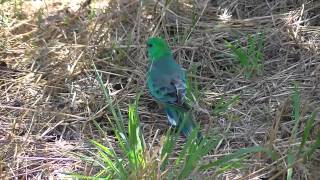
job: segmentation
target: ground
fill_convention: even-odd
[[[258,145],[271,147],[281,155],[275,162],[261,154],[256,154],[243,161],[245,167],[232,169],[219,175],[219,179],[268,179],[285,177],[286,156],[291,148],[298,147],[308,119],[312,112],[316,111],[320,103],[319,95],[320,61],[319,51],[320,37],[320,2],[316,0],[264,0],[212,1],[200,0],[196,1],[182,0],[160,1],[115,0],[103,1],[1,1],[0,3],[0,100],[0,176],[9,178],[28,179],[58,177],[64,172],[76,172],[91,176],[95,167],[72,154],[93,152],[94,148],[88,139],[106,139],[116,147],[116,140],[109,121],[111,117],[92,64],[95,64],[115,104],[119,106],[124,117],[127,117],[128,105],[136,100],[136,94],[141,93],[138,110],[145,141],[149,145],[152,140],[158,145],[161,137],[170,126],[164,115],[147,91],[146,84],[147,59],[145,41],[152,36],[160,36],[166,39],[173,50],[175,58],[188,72],[189,78],[193,83],[195,97],[194,106],[203,135],[223,134],[224,138],[216,149],[205,157],[205,161],[210,161],[239,149]],[[238,41],[243,48],[247,47],[248,34],[254,35],[263,33],[262,60],[257,72],[253,72],[250,78],[246,77],[243,69],[226,43]],[[309,161],[295,163],[293,179],[319,179],[320,151],[316,150],[315,155]],[[291,138],[295,120],[292,114],[294,107],[291,99],[296,85],[300,94],[300,120],[295,139]],[[320,130],[320,114],[316,114],[307,144],[313,144]],[[236,96],[240,97],[222,113],[216,114],[212,111],[222,99],[226,101]],[[93,122],[98,122],[106,134],[100,133]],[[209,177],[210,173],[195,173],[195,177]],[[183,144],[185,137],[181,137],[178,143]]]

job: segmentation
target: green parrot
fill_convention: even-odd
[[[193,130],[196,126],[193,120],[192,112],[190,106],[185,102],[186,90],[186,76],[185,72],[181,67],[174,59],[170,48],[164,39],[155,37],[152,37],[147,40],[147,53],[149,61],[149,65],[147,75],[147,86],[151,95],[152,95],[154,99],[164,107],[164,110],[170,123],[174,126],[180,127],[182,124],[181,130],[185,136],[189,136]],[[200,132],[197,137],[201,137]]]

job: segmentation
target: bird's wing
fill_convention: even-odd
[[[184,102],[184,101],[186,94],[186,84],[185,80],[184,80],[180,78],[173,78],[172,81],[175,88],[177,99],[177,100],[174,104],[182,105]]]
[[[156,76],[151,80],[149,82],[149,86],[151,93],[152,94],[154,98],[163,103],[180,107],[186,108],[184,101],[186,93],[186,84],[185,80],[184,73],[182,73],[176,72],[178,73],[168,74],[163,74],[160,76]]]

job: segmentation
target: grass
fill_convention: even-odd
[[[21,19],[23,15],[22,13],[22,9],[23,1],[21,0],[14,0],[14,16],[20,19]]]
[[[319,15],[319,4],[315,1],[304,3],[300,1],[218,1],[139,1],[103,1],[97,0],[80,4],[63,1],[57,3],[52,1],[2,1],[0,5],[0,91],[0,148],[1,176],[10,179],[64,178],[71,175],[82,179],[113,178],[126,179],[316,179],[320,176],[318,168],[320,164],[319,155],[319,77]],[[188,71],[188,96],[201,132],[206,140],[199,144],[195,139],[196,130],[189,139],[179,135],[178,129],[172,129],[163,113],[146,90],[145,75],[148,66],[145,53],[145,40],[152,35],[160,35],[168,41],[178,62]]]
[[[201,165],[200,160],[204,159],[207,154],[217,147],[222,138],[217,135],[210,139],[205,137],[199,142],[198,136],[199,128],[195,129],[187,139],[179,153],[178,158],[169,164],[169,159],[173,154],[177,145],[177,139],[181,132],[181,128],[176,132],[172,132],[170,128],[163,138],[164,140],[159,149],[159,153],[151,154],[146,148],[145,139],[140,128],[140,122],[138,112],[138,108],[139,94],[134,103],[129,105],[128,112],[128,127],[126,133],[124,126],[124,122],[121,115],[114,113],[113,118],[117,125],[112,130],[117,134],[118,144],[122,152],[120,158],[112,147],[108,147],[94,140],[90,140],[98,150],[97,160],[93,160],[95,164],[100,165],[102,169],[95,176],[86,176],[74,174],[70,176],[77,178],[84,178],[93,179],[97,178],[112,179],[184,179],[190,177],[191,174],[200,171],[207,171],[208,169],[215,168],[217,173],[213,177],[233,168],[243,166],[241,158],[250,154],[260,152],[266,152],[272,155],[272,152],[262,147],[252,147],[239,150],[213,162]],[[109,109],[113,112],[121,112],[115,105],[111,103],[111,99],[109,91],[105,88],[97,69],[95,69],[102,90],[105,98],[108,103]],[[88,157],[84,159],[92,160],[92,158]],[[224,111],[220,108],[219,112]]]
[[[186,90],[187,88],[186,94],[186,98],[189,102],[190,104],[194,104],[199,102],[201,99],[201,93],[199,89],[199,85],[195,78],[194,80],[192,77],[194,74],[195,76],[196,67],[191,67],[188,72],[187,75]]]
[[[223,97],[217,101],[217,102],[214,106],[212,111],[212,115],[214,116],[218,116],[221,115],[227,111],[230,107],[231,106],[239,100],[240,96],[238,95],[231,97],[231,99],[225,100]]]
[[[246,48],[242,46],[241,45],[238,39],[235,43],[225,42],[228,49],[229,48],[230,49],[234,57],[235,58],[239,61],[241,66],[243,69],[246,78],[250,78],[254,76],[254,75],[261,74],[262,68],[263,52],[262,52],[264,47],[263,42],[264,38],[263,33],[258,33],[255,35],[248,34],[246,37],[247,39],[246,45],[247,44]]]
[[[315,149],[320,147],[320,131],[316,132],[316,139],[308,146],[306,146],[306,143],[311,134],[312,126],[313,126],[315,121],[316,115],[319,111],[319,109],[314,110],[311,115],[307,118],[305,127],[301,127],[303,134],[301,139],[299,148],[293,147],[288,150],[287,155],[287,167],[288,165],[287,174],[287,180],[291,180],[293,177],[293,167],[300,163],[304,163],[313,158],[309,158],[314,155],[313,154]],[[295,84],[294,93],[293,91],[292,99],[292,103],[293,109],[292,116],[294,120],[294,125],[291,131],[291,135],[289,141],[293,143],[297,138],[298,132],[297,133],[298,128],[301,123],[301,113],[305,113],[301,111],[301,100],[300,95],[297,84]]]

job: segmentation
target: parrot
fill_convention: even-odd
[[[191,108],[186,102],[186,73],[179,64],[175,61],[171,50],[169,46],[166,41],[162,38],[158,37],[150,37],[147,41],[146,46],[147,44],[148,69],[147,74],[147,87],[152,97],[161,105],[162,105],[167,117],[167,118],[171,125],[181,128],[181,132],[187,137],[191,134],[192,130],[196,127],[196,125],[193,119]],[[203,137],[202,136],[199,130],[198,137],[199,138]]]

